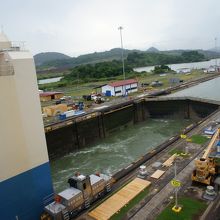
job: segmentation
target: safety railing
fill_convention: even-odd
[[[25,42],[23,41],[11,41],[11,46],[10,48],[0,49],[0,52],[11,51],[26,51],[25,46]]]

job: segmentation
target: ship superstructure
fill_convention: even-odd
[[[0,101],[1,105],[0,118],[0,147],[1,151],[0,156],[0,194],[1,198],[0,207],[0,219],[9,220],[16,220],[25,219],[30,220],[39,219],[42,210],[44,205],[44,201],[53,193],[48,156],[43,126],[37,83],[35,65],[32,55],[18,44],[14,45],[2,31],[0,34],[0,86],[1,96]]]

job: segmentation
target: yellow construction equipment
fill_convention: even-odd
[[[211,185],[213,181],[214,176],[216,173],[216,166],[215,159],[213,158],[209,158],[209,154],[211,153],[212,149],[213,148],[216,141],[219,137],[219,135],[220,129],[218,128],[211,140],[203,155],[200,159],[195,159],[195,167],[196,167],[192,174],[191,178],[193,182],[194,181],[199,182],[207,185]]]

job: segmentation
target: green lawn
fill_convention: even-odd
[[[96,79],[91,79],[90,78],[91,82],[76,84],[71,84],[71,82],[63,81],[52,83],[41,85],[39,85],[39,88],[45,90],[45,89],[50,90],[59,90],[63,91],[67,93],[67,95],[78,96],[85,94],[90,94],[96,86],[123,79],[123,78],[122,74],[120,76],[108,78]],[[134,78],[138,80],[140,84],[141,83],[145,82],[150,83],[153,81],[157,80],[163,82],[163,86],[157,88],[160,89],[166,88],[170,86],[169,82],[170,78],[177,78],[181,79],[185,81],[189,81],[195,79],[201,78],[207,76],[207,75],[200,71],[196,70],[194,70],[190,75],[182,74],[169,73],[165,76],[160,76],[160,74],[147,73],[147,72],[143,73],[133,74],[127,75],[126,78]],[[49,77],[51,77],[51,73],[50,75],[48,74]],[[58,72],[56,76],[60,75],[58,74]]]
[[[164,209],[160,215],[155,219],[158,220],[193,220],[195,216],[198,216],[203,211],[204,211],[207,206],[204,202],[195,199],[184,197],[180,199],[179,200],[179,204],[181,204],[183,206],[181,211],[180,213],[176,213],[172,211],[172,206],[173,208],[174,204],[169,205],[166,209]]]
[[[208,138],[204,136],[200,135],[194,135],[190,138],[192,141],[192,143],[201,144],[201,145],[206,143],[208,140]]]
[[[101,93],[101,88],[97,89],[98,90],[94,89],[95,87],[100,86],[107,83],[112,82],[123,79],[123,75],[115,77],[98,79],[94,79],[90,82],[76,84],[72,84],[72,82],[63,81],[52,83],[47,84],[39,85],[39,89],[42,89],[46,91],[59,91],[64,92],[65,95],[72,96],[75,102],[76,101],[83,100],[81,95],[86,95],[90,94],[93,92]],[[137,79],[139,83],[150,83],[153,81],[157,80],[163,82],[163,86],[154,89],[162,89],[166,88],[170,86],[169,81],[170,78],[179,78],[185,81],[189,81],[193,79],[196,79],[208,76],[201,72],[202,71],[194,70],[190,75],[180,74],[169,73],[165,76],[161,76],[158,74],[147,73],[147,72],[135,75],[136,74],[127,75],[126,78],[133,78]],[[145,86],[147,87],[140,88],[138,92],[134,94],[135,93],[128,95],[131,96],[136,95],[142,93],[146,88],[146,90],[151,86]]]
[[[170,150],[169,153],[171,155],[176,154],[181,155],[179,154],[184,153],[184,151],[174,148],[175,149]]]
[[[142,192],[141,192],[132,200],[117,213],[113,215],[110,219],[111,220],[119,220],[123,219],[123,218],[127,212],[142,200],[149,192],[149,188],[144,189]]]

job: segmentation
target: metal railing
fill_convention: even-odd
[[[25,51],[26,50],[25,47],[25,42],[23,41],[11,41],[11,47],[9,48],[4,49],[0,49],[0,51],[4,52],[7,51]]]

